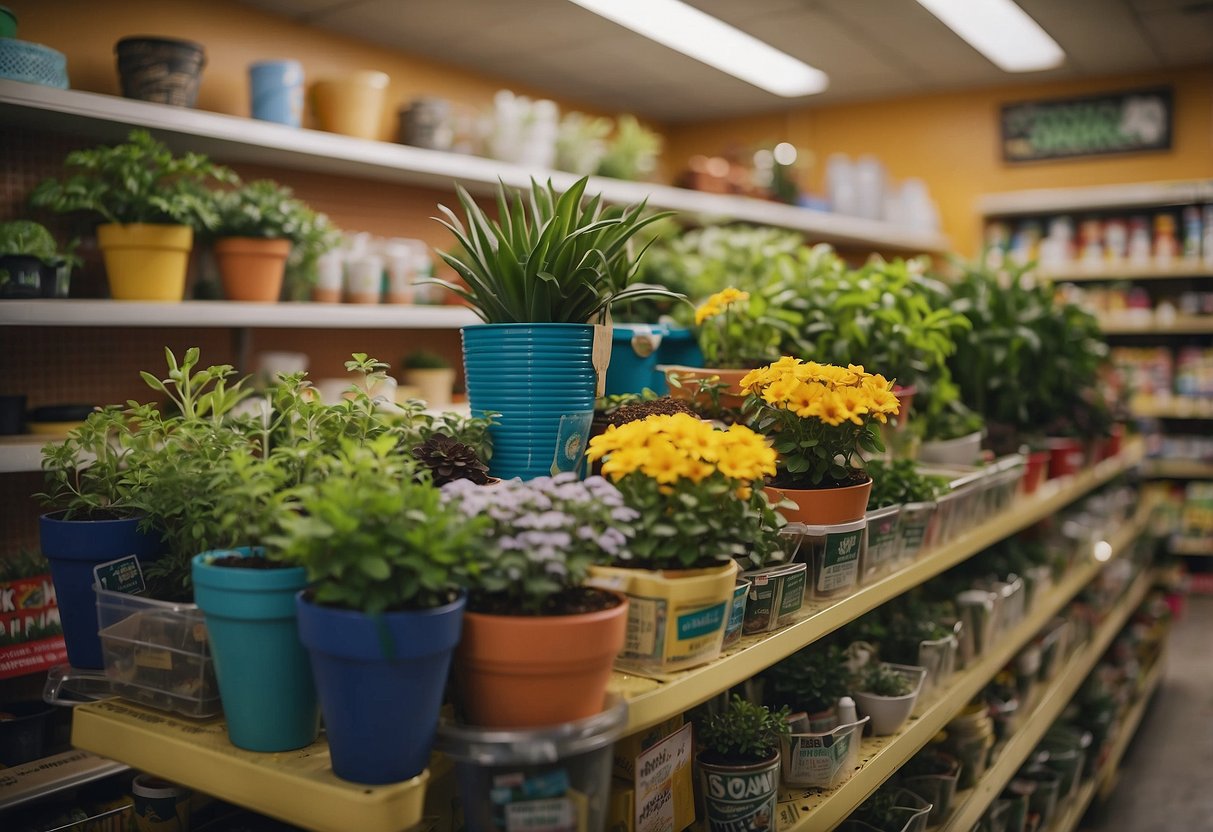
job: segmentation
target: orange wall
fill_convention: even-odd
[[[693,153],[718,154],[730,145],[785,140],[814,151],[817,162],[806,183],[821,191],[825,159],[833,152],[876,154],[895,178],[923,177],[939,205],[944,228],[958,253],[973,254],[981,247],[981,226],[973,203],[983,193],[1036,188],[1080,186],[1174,179],[1213,177],[1213,67],[1209,67],[1064,83],[1032,84],[817,107],[771,116],[672,127],[668,132],[668,163],[676,168]],[[1111,91],[1156,84],[1173,84],[1175,91],[1175,133],[1172,151],[1008,166],[1000,158],[998,105],[1027,98],[1060,96],[1097,91]]]

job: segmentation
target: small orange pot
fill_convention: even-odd
[[[694,381],[706,381],[718,376],[720,382],[727,385],[727,389],[720,393],[720,405],[730,409],[740,409],[746,397],[739,383],[751,370],[746,369],[700,368],[672,365],[662,367],[668,380],[672,374],[677,376],[683,386],[679,387],[669,383],[669,397],[676,399],[695,402],[702,405],[710,404],[711,399],[706,392],[698,392]]]
[[[238,237],[230,237],[217,240],[213,247],[218,264],[225,298],[234,301],[277,302],[282,288],[286,260],[291,250],[291,241],[284,239],[269,239]]]
[[[834,488],[808,489],[783,489],[768,485],[764,487],[772,504],[786,498],[796,503],[799,508],[793,509],[784,508],[778,509],[789,523],[800,523],[811,526],[847,523],[862,519],[865,515],[872,484],[870,477],[867,482],[858,485]]]
[[[615,657],[623,649],[627,620],[628,601],[623,595],[611,592],[621,602],[611,609],[574,616],[505,616],[465,612],[462,636],[454,662],[467,717],[473,725],[495,728],[543,727],[581,719],[601,712]]]

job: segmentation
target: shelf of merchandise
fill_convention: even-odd
[[[1056,283],[1067,282],[1105,281],[1122,280],[1138,281],[1195,278],[1213,278],[1213,266],[1180,262],[1170,266],[1124,264],[1115,266],[1084,267],[1080,264],[1062,269],[1042,269],[1040,275]]]
[[[1100,317],[1099,325],[1105,335],[1155,334],[1162,335],[1189,334],[1202,334],[1213,333],[1213,315],[1177,315],[1170,320],[1160,321],[1153,317],[1141,319],[1131,317],[1111,316]]]
[[[982,195],[977,201],[977,210],[986,218],[1021,215],[1041,215],[1072,211],[1095,211],[1105,209],[1183,205],[1213,200],[1213,180],[1187,180],[1084,187],[1036,189]]]
[[[147,127],[174,148],[206,153],[221,162],[252,163],[449,190],[454,180],[479,193],[489,192],[500,181],[515,187],[528,186],[532,177],[566,188],[578,178],[571,173],[530,169],[490,159],[367,140],[232,116],[72,90],[61,90],[0,80],[0,117],[8,124],[19,124],[25,129],[59,131],[103,141],[122,140],[131,127]],[[813,241],[897,251],[947,253],[950,242],[940,233],[911,230],[883,222],[845,216],[746,197],[712,194],[662,185],[593,177],[587,190],[601,193],[607,202],[635,203],[647,198],[649,207],[674,210],[690,217],[745,222],[800,231]]]
[[[1130,410],[1133,416],[1139,418],[1178,419],[1213,419],[1213,399],[1206,399],[1176,396],[1165,399],[1143,399],[1135,400],[1130,403]]]
[[[170,302],[56,299],[52,300],[11,300],[0,303],[0,325],[20,326],[111,327],[298,328],[329,329],[456,329],[477,323],[481,320],[467,307],[451,305],[408,305],[287,302],[273,304],[226,301],[194,301]]]
[[[1183,459],[1152,459],[1145,463],[1143,471],[1146,476],[1153,479],[1213,479],[1213,462]]]
[[[1077,832],[1080,822],[1097,794],[1104,799],[1110,792],[1110,787],[1115,781],[1120,762],[1129,744],[1136,733],[1153,694],[1159,685],[1164,674],[1165,648],[1156,661],[1144,681],[1141,694],[1121,724],[1120,731],[1102,767],[1094,775],[1083,781],[1075,794],[1062,806],[1058,807],[1061,812],[1050,826],[1049,832]]]
[[[32,801],[42,799],[57,792],[91,783],[130,770],[126,764],[103,758],[84,750],[74,749],[65,752],[7,768],[0,768],[0,811],[11,809]]]
[[[1082,684],[1145,597],[1151,585],[1151,577],[1148,570],[1140,574],[1096,631],[1090,642],[1066,663],[1062,672],[1038,695],[1035,705],[1019,722],[1020,728],[1007,742],[998,758],[985,772],[974,788],[957,794],[955,803],[956,808],[943,825],[936,828],[941,832],[968,832],[974,828],[987,809],[1020,769],[1031,753],[1080,688]]]
[[[280,753],[257,753],[238,749],[228,741],[223,719],[192,720],[113,699],[75,706],[72,736],[73,746],[121,760],[125,764],[252,810],[317,832],[340,832],[355,829],[365,832],[398,832],[416,825],[421,817],[429,777],[442,775],[437,767],[407,781],[381,786],[362,785],[338,779],[331,771],[328,746],[324,737],[306,748]],[[436,755],[433,766],[449,766],[443,757]]]
[[[851,778],[832,790],[786,791],[779,805],[779,832],[820,832],[837,827],[886,780],[926,744],[972,701],[998,672],[1020,652],[1108,563],[1090,559],[1074,569],[1031,609],[1020,624],[1000,638],[997,647],[984,655],[973,665],[957,673],[930,705],[894,736],[866,738],[861,747],[862,766]],[[1128,522],[1109,541],[1116,558],[1145,530],[1148,513],[1143,511]],[[1143,583],[1140,590],[1143,595],[1149,583]],[[1104,638],[1106,626],[1100,628],[1100,638]],[[1097,653],[1090,661],[1092,665],[1099,658]],[[1064,678],[1057,678],[1052,684],[1060,684]],[[1136,601],[1131,598],[1129,606],[1136,607]],[[1107,640],[1120,628],[1117,624]]]
[[[1168,544],[1168,550],[1172,555],[1191,557],[1213,557],[1213,538],[1202,538],[1183,537],[1170,540]]]
[[[862,588],[842,600],[806,603],[803,617],[794,624],[770,634],[746,637],[715,661],[698,668],[667,675],[651,677],[615,672],[609,689],[629,699],[629,725],[626,733],[638,732],[684,712],[724,690],[742,682],[785,657],[882,604],[967,559],[978,552],[1052,514],[1140,463],[1144,447],[1138,442],[1130,442],[1118,456],[1074,476],[1045,483],[1036,493],[1020,498],[1007,510],[948,543],[924,554],[914,562]]]

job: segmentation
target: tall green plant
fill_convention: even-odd
[[[752,703],[734,694],[723,712],[711,715],[697,724],[699,742],[705,753],[711,755],[715,761],[738,765],[757,763],[771,758],[780,748],[781,737],[790,734],[791,729],[787,719],[789,712],[786,707],[773,711],[762,705]]]
[[[73,151],[66,156],[65,165],[71,173],[66,180],[48,179],[39,184],[30,196],[32,205],[63,213],[80,211],[94,213],[109,223],[162,223],[188,225],[199,231],[212,229],[220,219],[207,183],[236,183],[236,175],[226,168],[212,164],[206,156],[193,153],[176,156],[146,130],[137,129],[130,132],[126,143]]]
[[[645,203],[628,207],[604,205],[597,194],[582,203],[588,178],[582,178],[561,195],[549,181],[546,186],[533,181],[528,195],[499,184],[496,196],[498,220],[491,220],[462,187],[455,186],[468,226],[447,206],[438,207],[447,219],[435,218],[450,231],[463,251],[438,253],[467,284],[467,289],[443,280],[433,281],[458,294],[486,323],[584,323],[604,318],[609,307],[616,302],[647,297],[679,297],[667,289],[635,282],[638,262],[644,250],[634,255],[629,242],[643,228],[670,213],[644,215]]]

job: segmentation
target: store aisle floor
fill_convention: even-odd
[[[1186,611],[1172,633],[1165,678],[1123,762],[1116,790],[1104,805],[1089,812],[1084,832],[1206,832],[1213,829],[1213,788],[1209,777],[1213,770],[1213,641],[1213,597],[1192,595],[1188,600]]]

